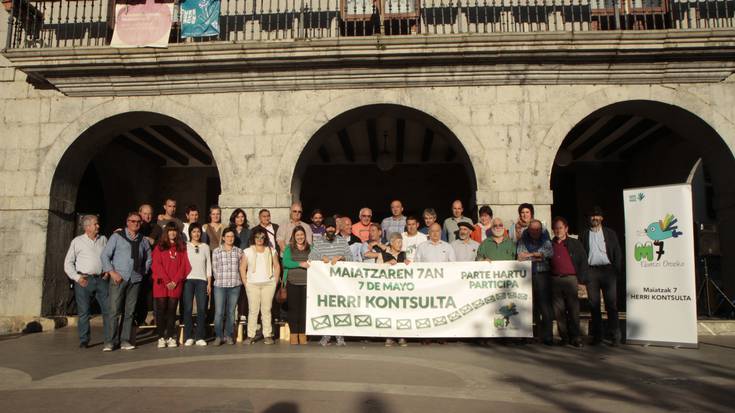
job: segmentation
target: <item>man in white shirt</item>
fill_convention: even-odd
[[[406,219],[406,227],[407,231],[402,233],[402,249],[406,254],[406,259],[413,262],[415,259],[418,246],[422,243],[427,241],[428,237],[418,231],[419,223],[418,218],[411,216]]]
[[[74,289],[78,315],[78,330],[80,343],[79,348],[87,348],[90,340],[90,304],[93,296],[99,303],[104,321],[108,312],[108,295],[109,287],[108,276],[102,272],[101,254],[107,242],[107,237],[99,235],[99,227],[98,218],[92,214],[82,217],[82,223],[85,233],[74,238],[71,243],[64,262],[64,269],[67,276],[74,281]]]
[[[419,245],[417,249],[416,258],[416,262],[451,262],[456,261],[456,259],[454,251],[450,244],[441,239],[442,233],[442,227],[437,223],[433,223],[429,229],[429,240]]]

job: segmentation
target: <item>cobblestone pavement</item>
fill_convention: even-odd
[[[347,347],[293,346],[284,343],[268,346],[264,344],[157,349],[153,337],[140,338],[138,350],[103,353],[99,341],[101,329],[95,328],[92,348],[77,349],[76,329],[66,328],[54,332],[2,338],[0,342],[0,411],[119,412],[370,412],[611,411],[664,411],[731,412],[735,402],[735,336],[702,337],[699,350],[626,345],[616,348],[604,346],[576,348],[493,343],[486,346],[458,342],[441,345],[384,348],[381,342],[349,341]]]

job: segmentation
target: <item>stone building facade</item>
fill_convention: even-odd
[[[241,206],[254,218],[260,208],[270,208],[275,222],[285,222],[291,201],[300,197],[300,157],[311,141],[348,113],[351,120],[402,112],[411,122],[434,127],[460,148],[459,160],[473,193],[465,195],[472,205],[491,204],[497,216],[513,220],[519,202],[535,203],[537,216],[549,222],[555,202],[552,176],[560,149],[575,128],[597,112],[609,117],[629,115],[662,124],[679,135],[709,166],[723,251],[735,256],[735,191],[729,183],[735,145],[735,81],[731,51],[735,44],[735,29],[614,33],[545,33],[510,36],[499,35],[378,39],[263,45],[253,50],[230,44],[215,48],[197,44],[120,53],[105,47],[75,50],[6,50],[0,60],[0,273],[0,315],[34,315],[59,313],[61,307],[43,297],[64,288],[59,264],[71,235],[69,216],[76,213],[80,181],[90,161],[119,135],[139,126],[162,124],[196,133],[210,150],[221,188],[216,200],[227,212]],[[142,201],[133,189],[145,184],[146,172],[111,152],[106,155],[121,182],[129,178],[136,181],[116,196],[129,195],[127,209]],[[579,213],[595,199],[582,199],[571,202]],[[213,62],[233,64],[225,73],[215,68]],[[206,201],[202,194],[189,197],[202,207]],[[611,197],[622,197],[617,186],[610,186]],[[605,192],[606,181],[590,184]],[[196,181],[195,177],[183,179],[180,186]],[[665,155],[676,162],[679,152]],[[0,22],[8,16],[0,11]]]

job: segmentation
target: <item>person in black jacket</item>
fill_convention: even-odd
[[[551,278],[552,304],[562,345],[569,343],[576,347],[582,347],[582,341],[580,336],[579,313],[578,284],[586,284],[588,269],[587,255],[580,241],[576,239],[568,237],[568,221],[562,217],[555,217],[552,222],[552,229],[555,236],[552,242],[553,252],[551,259]]]
[[[589,267],[587,288],[591,311],[590,333],[593,337],[592,344],[599,344],[602,340],[602,321],[600,305],[600,289],[604,296],[605,306],[607,314],[607,329],[613,346],[617,346],[620,342],[621,336],[618,319],[617,298],[617,278],[623,274],[623,260],[622,251],[615,231],[602,225],[604,214],[600,207],[594,206],[588,214],[591,227],[581,232],[579,238],[587,253]]]

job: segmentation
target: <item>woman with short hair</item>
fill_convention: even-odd
[[[225,228],[222,235],[222,246],[215,249],[212,254],[214,287],[215,315],[214,319],[215,329],[215,345],[220,345],[223,341],[227,344],[234,344],[233,338],[235,309],[242,285],[241,266],[243,251],[235,245],[235,230],[231,228]]]
[[[401,233],[395,232],[390,234],[387,248],[383,251],[381,253],[377,261],[379,263],[386,263],[392,265],[398,264],[399,263],[410,264],[410,261],[406,259],[406,253],[402,249],[403,238]],[[396,342],[393,338],[387,338],[384,346],[389,347],[393,346]],[[403,338],[398,338],[398,345],[402,347],[407,346],[407,341]]]
[[[208,244],[210,251],[212,251],[221,245],[221,241],[222,233],[225,228],[221,221],[221,208],[217,205],[212,205],[209,209],[209,214],[210,222],[203,225],[202,230],[203,234],[201,239]]]

